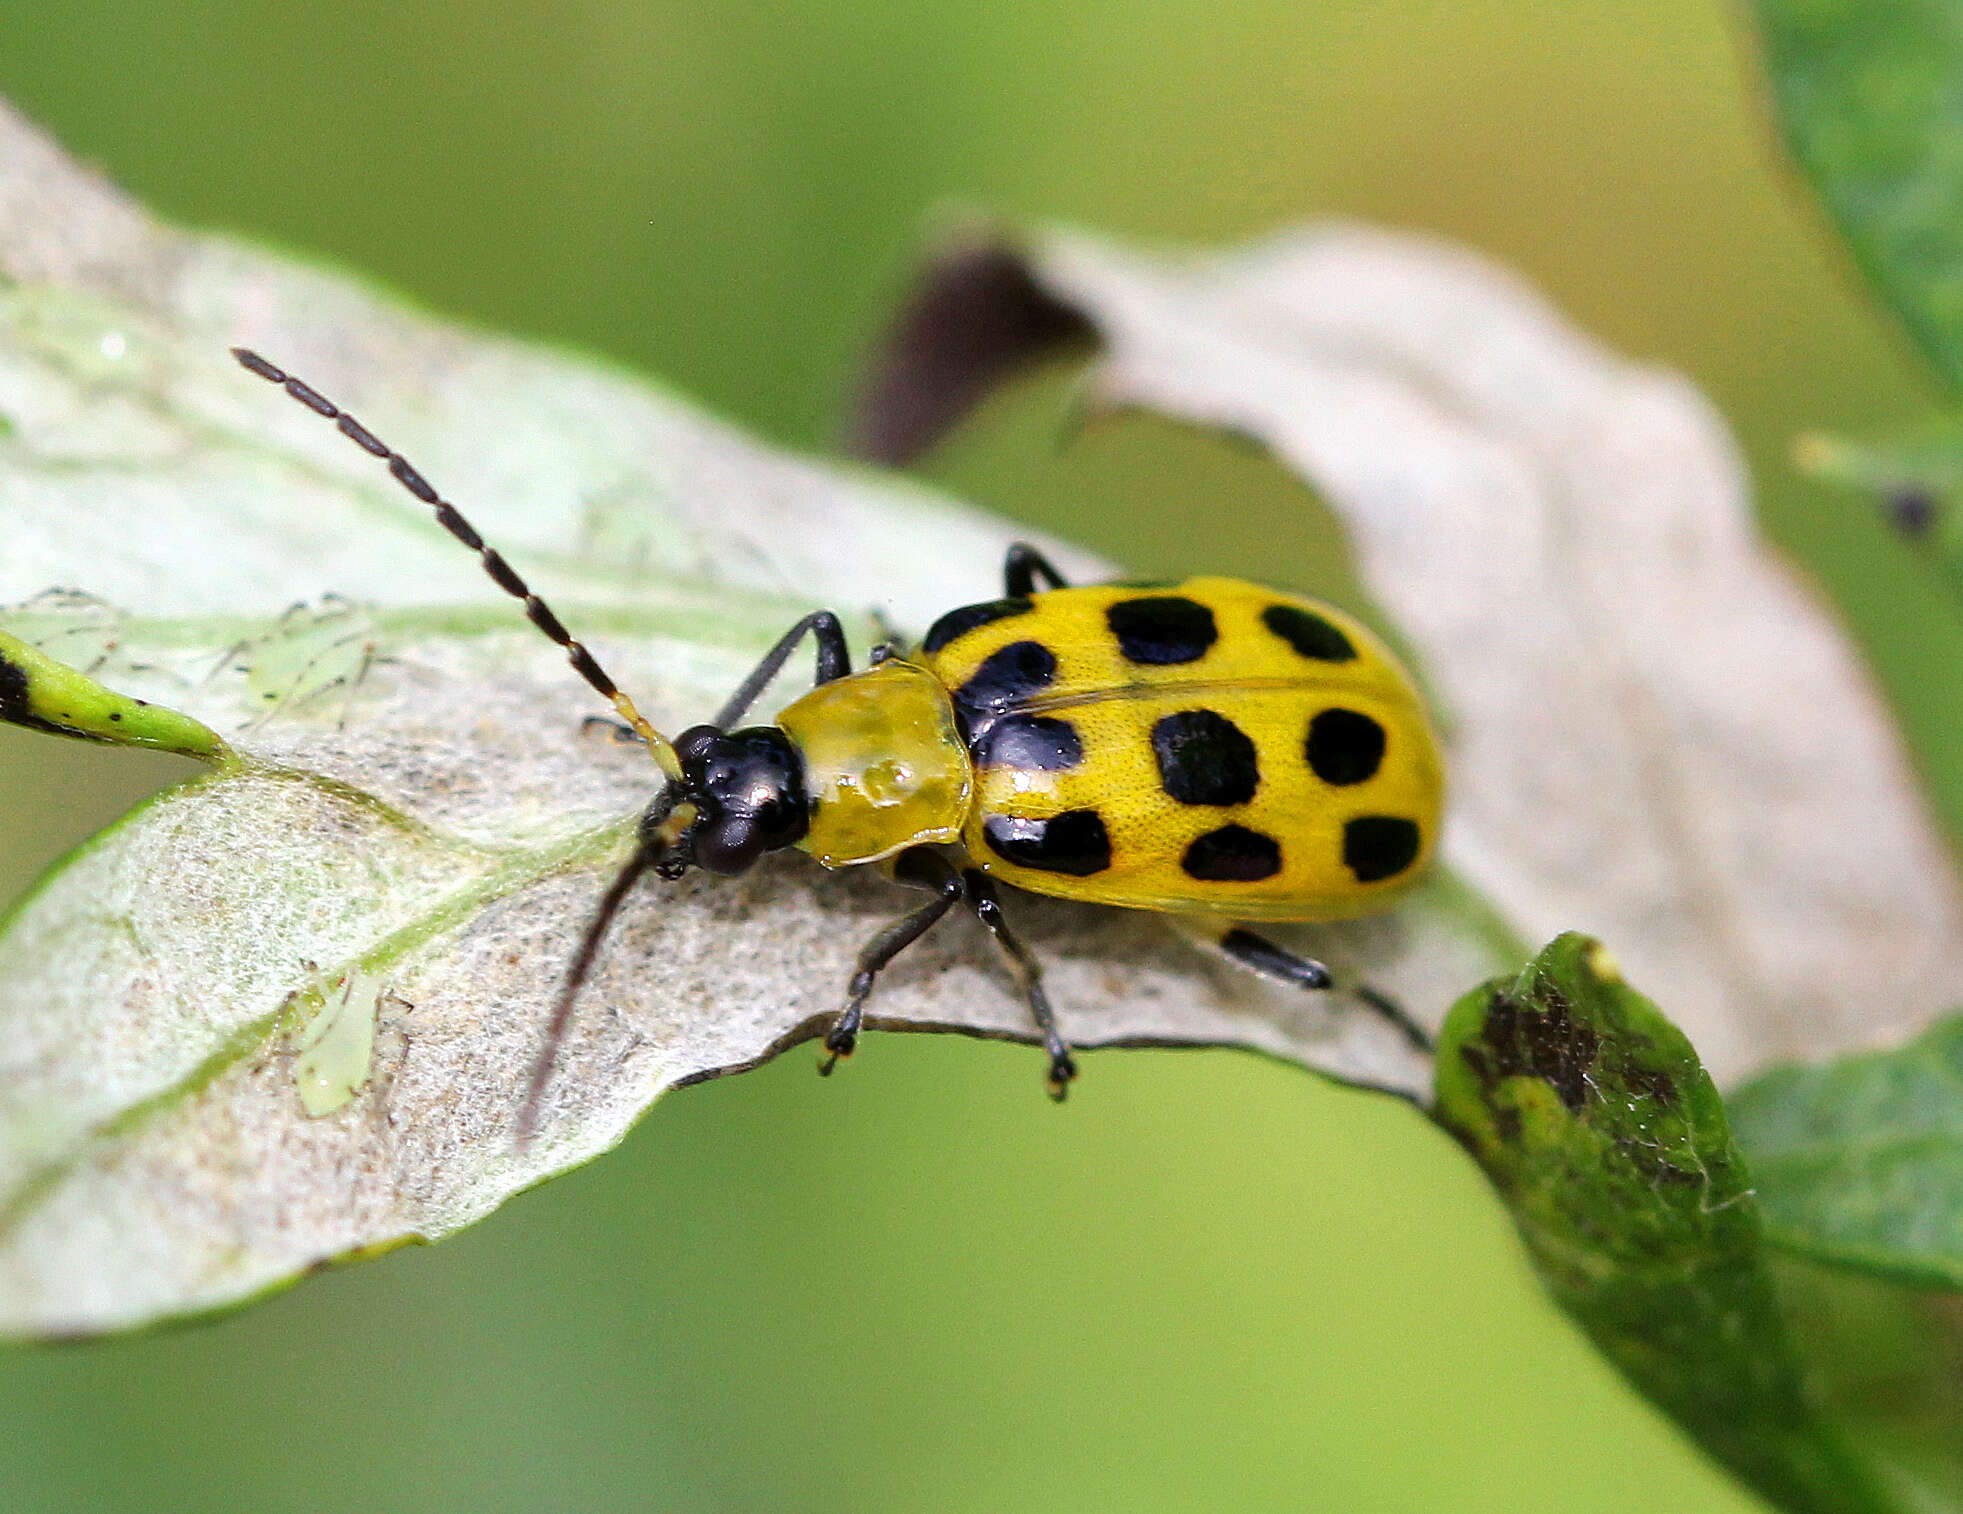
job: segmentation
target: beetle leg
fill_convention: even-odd
[[[1201,927],[1222,953],[1237,963],[1265,977],[1311,990],[1326,990],[1332,986],[1332,977],[1324,964],[1299,955],[1240,925],[1213,925],[1209,928]],[[1367,985],[1353,985],[1347,990],[1401,1034],[1415,1049],[1430,1055],[1435,1049],[1431,1036],[1391,997]]]
[[[606,730],[614,744],[634,746],[643,745],[642,739],[633,727],[624,722],[597,715],[588,715],[582,719],[580,729],[583,735],[596,730]]]
[[[737,722],[776,676],[807,633],[816,641],[815,684],[824,684],[851,672],[848,646],[837,615],[823,609],[806,616],[786,631],[726,702],[712,723],[716,729],[726,731]]]
[[[1004,564],[1004,588],[1006,597],[1027,598],[1035,589],[1035,581],[1039,578],[1046,580],[1048,589],[1060,589],[1068,587],[1067,581],[1042,553],[1025,543],[1018,542],[1008,548]]]
[[[1061,1103],[1079,1069],[1060,1033],[1052,1007],[1041,981],[1041,966],[1035,957],[1009,929],[991,879],[979,869],[971,868],[964,873],[968,906],[988,929],[1006,959],[1029,1004],[1049,1057],[1048,1087],[1052,1098]]]
[[[656,865],[655,855],[640,845],[612,882],[583,935],[534,1058],[524,1100],[520,1106],[516,1126],[517,1145],[521,1150],[529,1145],[536,1128],[542,1098],[551,1077],[577,999],[616,915],[642,876]]]
[[[937,898],[887,925],[861,949],[844,1008],[825,1038],[826,1059],[819,1066],[820,1075],[830,1075],[840,1058],[851,1054],[863,1025],[864,1008],[880,971],[943,917],[963,896],[963,881],[952,865],[932,847],[918,846],[898,854],[891,871],[895,882],[936,892]]]
[[[899,656],[908,645],[908,639],[881,608],[875,607],[868,614],[877,640],[869,658],[874,662],[886,660],[881,654],[882,647],[888,649],[886,656]]]

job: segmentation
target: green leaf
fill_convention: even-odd
[[[1963,1299],[1778,1254],[1772,1268],[1808,1386],[1820,1409],[1895,1491],[1903,1506],[1920,1514],[1955,1514],[1963,1509],[1963,1383]]]
[[[1925,1285],[1963,1289],[1963,1016],[1944,1021],[1904,1046],[1823,1063],[1772,1069],[1732,1093],[1730,1110],[1741,1142],[1750,1153],[1769,1241],[1798,1254]]]
[[[1743,1159],[1727,1125],[1723,1103],[1687,1039],[1651,1003],[1624,983],[1614,962],[1596,941],[1571,933],[1555,940],[1515,978],[1496,980],[1462,999],[1448,1017],[1439,1051],[1437,1118],[1469,1148],[1501,1192],[1549,1291],[1617,1367],[1739,1475],[1788,1508],[1815,1511],[1877,1511],[1896,1507],[1809,1402],[1762,1252],[1760,1217]]]
[[[419,502],[344,434],[234,364],[228,346],[254,346],[345,403],[447,493],[665,730],[707,719],[781,630],[819,603],[837,607],[863,650],[873,606],[916,631],[951,606],[995,596],[1011,528],[894,478],[780,454],[645,383],[573,357],[447,326],[352,281],[227,241],[163,229],[0,108],[0,607],[12,665],[30,671],[6,713],[100,738],[150,740],[224,759],[77,850],[0,920],[0,1336],[99,1332],[231,1305],[338,1259],[455,1232],[514,1194],[611,1146],[666,1088],[750,1066],[812,1035],[837,1012],[860,945],[910,904],[868,868],[833,874],[793,855],[732,881],[697,876],[637,892],[603,948],[528,1147],[514,1144],[514,1118],[568,959],[658,782],[645,755],[580,727],[605,707]],[[1152,916],[1018,898],[1014,908],[1074,1042],[1244,1045],[1326,1072],[1423,1093],[1430,1066],[1355,997],[1282,990],[1218,963]],[[1435,1025],[1455,993],[1501,961],[1478,903],[1445,876],[1398,915],[1303,933],[1349,985],[1367,977]],[[894,967],[871,1004],[879,1024],[1032,1039],[1027,1007],[974,921],[952,920]],[[1030,1057],[1031,1118],[1053,1118]],[[1057,545],[1071,572],[1104,568]],[[1076,1097],[1097,1097],[1094,1056]]]
[[[1800,437],[1793,450],[1796,467],[1817,480],[1854,490],[1876,502],[1887,520],[1945,582],[1952,597],[1963,600],[1963,419],[1944,415],[1866,438],[1813,434]]]
[[[116,744],[153,748],[214,762],[228,761],[230,755],[224,741],[200,723],[163,706],[117,693],[53,658],[34,644],[0,629],[0,720],[51,733]]]
[[[1954,0],[1754,0],[1782,132],[1871,280],[1951,389],[1963,388],[1963,92],[1963,5]]]

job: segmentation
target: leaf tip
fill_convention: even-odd
[[[854,456],[899,465],[927,451],[1003,381],[1046,359],[1089,344],[1096,334],[1090,319],[1043,288],[1022,253],[1001,234],[972,227],[946,240],[928,259],[876,349],[851,421],[849,446]]]
[[[0,630],[0,720],[47,733],[114,745],[135,746],[168,751],[229,768],[239,761],[226,742],[200,722],[165,706],[114,691],[14,635]]]

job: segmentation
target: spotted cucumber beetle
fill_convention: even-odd
[[[989,929],[1025,997],[1048,1054],[1048,1087],[1060,1100],[1077,1070],[1031,953],[1006,923],[996,880],[1036,893],[1194,918],[1226,955],[1261,974],[1312,990],[1330,986],[1329,971],[1246,928],[1242,921],[1326,921],[1381,911],[1421,877],[1435,850],[1442,793],[1439,752],[1413,681],[1384,644],[1354,619],[1323,603],[1227,577],[1194,577],[1177,584],[1073,586],[1033,547],[1008,549],[1001,598],[948,611],[911,651],[886,642],[854,673],[839,617],[821,609],[791,625],[709,722],[663,737],[497,551],[401,456],[318,392],[252,352],[233,348],[237,361],[325,418],[376,459],[465,546],[646,746],[664,780],[640,819],[634,853],[606,891],[577,949],[539,1051],[519,1128],[529,1131],[575,1003],[614,917],[644,873],[675,880],[692,868],[737,876],[769,852],[799,847],[828,868],[877,864],[897,883],[934,895],[868,940],[826,1041],[825,1073],[854,1049],[878,973],[959,903]],[[815,643],[815,686],[766,725],[737,726],[807,636]],[[1358,993],[1415,1045],[1428,1049],[1426,1033],[1383,995]]]

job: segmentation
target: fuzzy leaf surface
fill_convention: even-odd
[[[229,241],[164,229],[12,115],[0,113],[0,599],[31,723],[191,752],[212,765],[78,850],[0,921],[0,1336],[97,1333],[235,1304],[323,1263],[454,1232],[522,1189],[610,1147],[663,1089],[752,1065],[822,1028],[838,1007],[860,943],[912,902],[867,872],[830,874],[792,854],[733,882],[697,877],[637,894],[605,947],[528,1148],[514,1145],[514,1115],[571,950],[657,783],[643,754],[580,729],[601,704],[421,506],[343,436],[231,362],[226,347],[247,344],[302,375],[402,451],[500,547],[665,730],[706,719],[780,630],[818,604],[841,610],[862,656],[874,606],[916,632],[950,606],[994,597],[1011,528],[898,480],[781,454],[640,381],[584,360],[445,325],[349,280]],[[1014,900],[1074,1042],[1244,1045],[1337,1075],[1422,1091],[1430,1068],[1352,999],[1278,990],[1202,954],[1155,917]],[[1349,982],[1365,976],[1435,1025],[1456,993],[1497,966],[1493,934],[1467,895],[1447,878],[1395,915],[1303,935]],[[876,1024],[1030,1039],[1027,1010],[973,921],[952,920],[892,968],[872,1005]],[[1031,1055],[1031,1119],[1053,1117]],[[1095,577],[1102,565],[1058,546],[1067,569]]]

